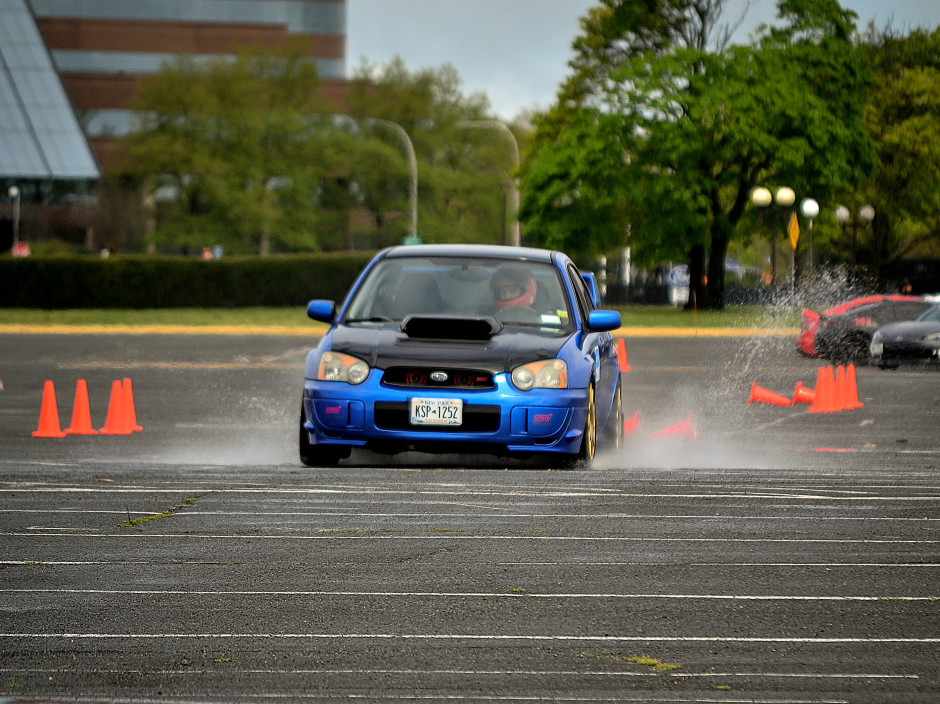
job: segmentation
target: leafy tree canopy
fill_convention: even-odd
[[[232,253],[266,253],[274,242],[281,249],[319,249],[321,245],[315,236],[318,210],[315,196],[327,166],[315,116],[327,111],[316,70],[300,43],[290,43],[283,51],[253,47],[242,51],[233,59],[199,60],[181,56],[143,84],[133,105],[140,116],[140,129],[123,144],[128,171],[150,182],[150,189],[170,201],[158,218],[155,239],[187,249],[221,244]]]
[[[401,136],[392,125],[397,125],[408,134],[416,153],[419,188],[418,209],[418,234],[425,242],[502,242],[509,226],[508,194],[514,169],[511,146],[489,120],[490,108],[488,99],[484,93],[463,94],[459,75],[451,65],[411,72],[399,57],[382,66],[363,63],[356,69],[347,99],[349,114],[356,119],[362,131],[394,150],[390,163],[394,173],[386,178],[383,186],[373,189],[366,203],[381,226],[395,231],[393,241],[399,241],[408,222],[399,215],[408,209],[408,166]],[[364,182],[383,172],[381,164],[363,157],[359,164],[367,170],[355,177]]]
[[[708,23],[697,16],[692,2],[679,3],[676,18],[679,28],[653,23],[644,28],[662,39],[662,43],[642,42],[639,51],[623,51],[604,70],[604,82],[581,84],[591,86],[590,100],[582,96],[581,107],[560,106],[546,117],[525,170],[527,200],[523,210],[530,228],[547,240],[561,232],[575,233],[584,216],[574,219],[569,200],[583,195],[582,210],[590,210],[595,192],[612,192],[596,209],[593,227],[580,229],[580,241],[569,240],[569,248],[590,251],[617,242],[630,243],[639,262],[654,263],[689,251],[696,245],[705,245],[709,255],[708,286],[699,304],[723,306],[725,254],[732,238],[746,236],[737,229],[754,186],[786,184],[798,191],[824,198],[840,184],[858,182],[875,164],[874,146],[862,121],[862,96],[870,80],[863,55],[851,42],[854,14],[841,8],[835,0],[780,0],[781,28],[767,29],[755,45],[709,52],[699,42],[676,43],[676,37],[701,37]],[[569,199],[551,200],[536,194],[553,176],[567,174]],[[606,152],[587,156],[570,146]],[[564,134],[571,130],[591,133],[568,139]],[[547,140],[545,134],[556,129],[562,139]],[[607,9],[634,3],[609,1]],[[645,34],[627,30],[624,40]],[[628,240],[624,220],[630,223]]]
[[[141,116],[140,130],[122,143],[127,171],[157,197],[155,241],[185,251],[221,243],[228,253],[369,248],[398,243],[410,230],[412,198],[411,149],[415,151],[419,190],[418,234],[426,241],[503,241],[511,220],[508,195],[516,167],[504,135],[488,128],[489,102],[483,93],[463,95],[458,74],[451,66],[410,72],[399,58],[382,67],[364,64],[356,71],[343,108],[323,100],[315,68],[301,45],[290,44],[284,49],[249,48],[232,58],[204,62],[182,56],[145,83],[133,106]]]
[[[844,190],[839,196],[856,211],[865,202],[875,207],[876,217],[861,243],[861,258],[870,264],[874,274],[883,280],[887,268],[906,256],[940,256],[940,28],[932,31],[916,30],[906,37],[897,36],[888,29],[881,34],[870,30],[862,46],[875,73],[875,82],[867,102],[864,120],[878,146],[878,166],[858,191]]]

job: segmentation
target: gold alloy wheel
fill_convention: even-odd
[[[593,460],[596,452],[596,437],[597,431],[594,387],[592,383],[589,387],[587,411],[581,455],[584,460],[589,461]]]
[[[617,390],[614,401],[615,405],[613,420],[614,426],[611,431],[614,433],[614,441],[612,446],[616,453],[620,453],[623,447],[624,443],[623,414],[622,407],[622,396],[621,385],[618,379]]]

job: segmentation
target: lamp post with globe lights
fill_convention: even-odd
[[[779,187],[773,195],[769,189],[762,187],[756,187],[751,194],[751,202],[757,207],[762,215],[764,209],[773,202],[780,208],[785,208],[787,213],[795,200],[795,193],[790,187]],[[771,272],[770,283],[772,291],[776,291],[776,238],[778,213],[773,213],[770,254],[771,258]]]
[[[866,227],[874,220],[875,214],[874,208],[870,204],[865,204],[860,207],[854,219],[848,207],[841,205],[837,206],[835,210],[835,215],[842,228],[843,238],[847,226],[851,219],[852,229],[852,269],[854,274],[857,267],[857,233],[859,221]]]
[[[758,219],[759,223],[763,224],[764,215],[765,209],[771,204],[773,199],[770,190],[764,187],[755,187],[751,193],[750,199],[752,203],[758,210]],[[775,271],[774,243],[772,239],[771,244],[771,284],[773,283]]]

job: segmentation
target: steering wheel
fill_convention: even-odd
[[[496,317],[503,323],[542,323],[541,316],[534,308],[527,306],[508,306],[498,313]]]

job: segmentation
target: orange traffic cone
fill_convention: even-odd
[[[617,343],[617,348],[619,367],[619,372],[630,372],[631,367],[628,361],[624,338],[618,338]]]
[[[658,431],[651,436],[654,438],[660,438],[670,436],[688,436],[694,438],[696,437],[691,413],[687,420],[662,430]]]
[[[633,417],[628,419],[625,419],[623,428],[624,434],[629,434],[637,430],[640,425],[640,421],[639,412],[637,411]]]
[[[791,400],[782,395],[757,385],[756,381],[753,381],[750,397],[747,404],[750,405],[755,401],[780,406],[791,406]]]
[[[855,365],[851,362],[846,369],[846,393],[845,403],[847,408],[860,408],[864,407],[864,403],[859,400],[857,386]]]
[[[77,383],[75,397],[72,414],[71,425],[64,432],[71,435],[98,435],[97,431],[93,429],[91,422],[87,389],[87,382],[83,379],[79,379]]]
[[[817,374],[817,378],[814,401],[808,410],[810,412],[834,412],[842,410],[837,398],[833,368],[829,367],[820,367]]]
[[[60,426],[54,387],[52,380],[45,380],[39,422],[37,430],[32,433],[33,437],[45,437],[49,438],[54,437],[58,438],[65,437],[66,433],[61,430]]]
[[[845,410],[848,408],[845,404],[844,399],[846,375],[845,367],[842,365],[838,365],[835,369],[835,397],[839,410]]]
[[[812,389],[803,385],[802,381],[798,381],[794,390],[793,403],[794,407],[798,403],[812,404],[815,399],[815,391]]]
[[[112,384],[112,388],[106,422],[99,432],[103,435],[129,435],[132,431],[127,420],[124,398],[123,386],[121,381],[115,380]]]
[[[122,385],[123,397],[126,420],[129,430],[134,432],[143,430],[142,426],[137,424],[135,406],[133,398],[132,383],[130,378],[124,378]]]

